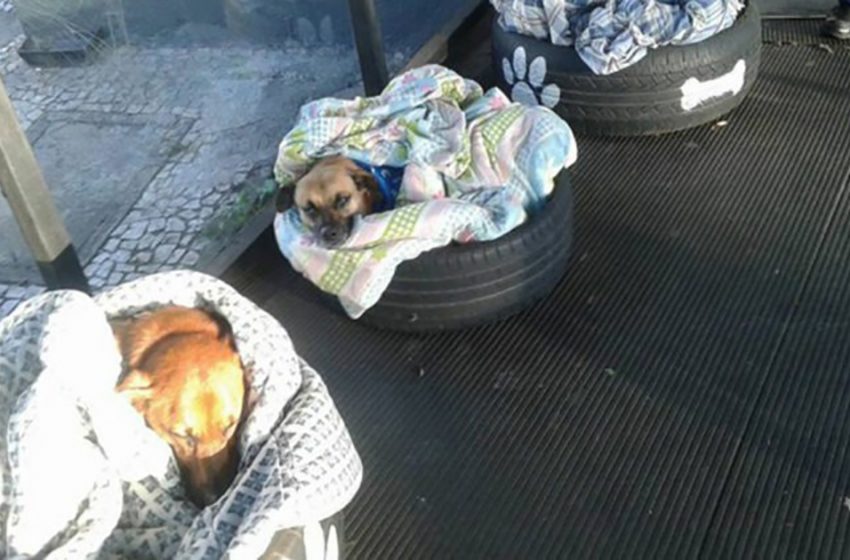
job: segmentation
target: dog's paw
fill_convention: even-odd
[[[509,61],[507,57],[502,59],[502,69],[505,80],[511,87],[511,97],[513,101],[532,106],[541,105],[551,108],[555,107],[560,100],[562,90],[555,84],[544,84],[547,72],[547,64],[545,58],[538,56],[528,66],[525,47],[517,47],[513,55],[513,61]]]

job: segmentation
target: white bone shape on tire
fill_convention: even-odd
[[[737,95],[743,88],[745,79],[746,67],[746,62],[742,59],[736,63],[731,71],[719,77],[702,82],[695,78],[688,79],[681,87],[682,96],[681,104],[682,110],[691,111],[710,99],[718,97],[726,93]]]

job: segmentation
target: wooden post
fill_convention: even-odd
[[[90,288],[75,250],[61,217],[57,210],[30,145],[20,125],[2,80],[0,80],[0,188],[9,205],[27,244],[37,264],[48,289],[75,289],[90,293]]]

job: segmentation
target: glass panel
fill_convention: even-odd
[[[346,0],[0,0],[0,73],[95,290],[160,270],[188,267],[200,268],[231,242],[235,233],[274,193],[274,185],[268,180],[278,144],[304,102],[325,96],[354,96],[362,92]],[[391,70],[398,71],[429,38],[478,2],[449,0],[377,1]],[[0,316],[5,315],[24,287],[42,282],[6,203],[0,201]],[[26,288],[27,296],[40,288]]]
[[[458,22],[471,12],[481,2],[466,0],[377,0],[377,8],[381,21],[386,51],[393,54],[393,63],[403,58],[407,59],[427,41],[451,22]]]

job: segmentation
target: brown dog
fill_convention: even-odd
[[[223,317],[192,308],[168,306],[133,320],[111,323],[128,371],[117,387],[117,391],[129,397],[131,403],[144,417],[149,427],[171,446],[181,471],[189,498],[200,507],[211,504],[227,489],[237,473],[239,458],[235,435],[242,414],[245,391],[243,369],[229,326]]]
[[[293,187],[279,190],[276,202],[277,211],[282,212],[289,209],[294,203],[298,210],[303,224],[327,247],[334,247],[343,243],[350,235],[354,216],[370,214],[381,203],[381,195],[377,183],[371,174],[361,168],[350,159],[340,156],[332,156],[319,161]]]

